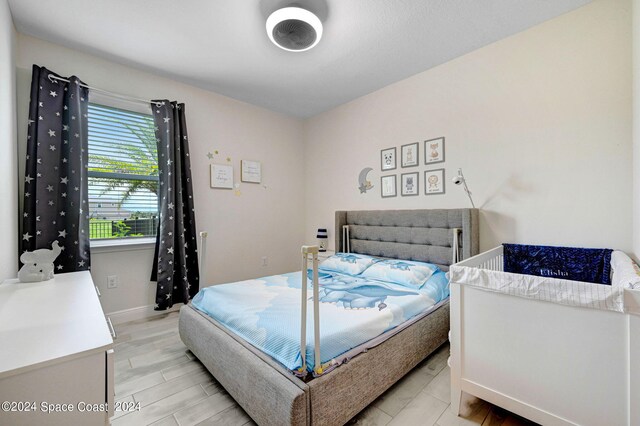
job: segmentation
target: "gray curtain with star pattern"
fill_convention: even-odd
[[[151,102],[155,125],[158,153],[160,183],[158,192],[160,217],[151,280],[157,282],[155,310],[164,310],[172,307],[174,303],[186,303],[199,291],[199,275],[197,258],[195,213],[191,177],[190,158],[184,105],[165,100]]]
[[[28,125],[26,163],[24,183],[23,225],[21,243],[21,252],[50,247],[57,240],[63,251],[55,262],[55,273],[71,272],[90,269],[90,256],[87,173],[88,155],[88,120],[87,115],[89,90],[81,86],[82,82],[75,76],[67,78],[68,83],[54,78],[60,76],[43,67],[33,66]]]

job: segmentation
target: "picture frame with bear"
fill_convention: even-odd
[[[397,164],[396,160],[397,156],[397,151],[395,147],[391,147],[393,148],[389,148],[381,150],[381,170],[386,171],[393,170],[397,168]]]
[[[425,195],[445,194],[445,185],[446,181],[445,176],[445,168],[439,168],[441,169],[428,170],[424,172],[425,191]]]
[[[434,139],[426,140],[424,143],[424,150],[425,164],[428,165],[445,162],[445,139],[446,138],[442,137]]]
[[[419,193],[419,172],[414,172],[412,173],[406,173],[401,175],[401,196],[417,196]]]
[[[401,167],[405,168],[406,167],[413,167],[419,165],[419,142],[407,144],[401,146]]]

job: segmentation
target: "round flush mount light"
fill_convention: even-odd
[[[274,11],[268,18],[266,22],[266,30],[270,39],[274,44],[283,49],[289,51],[299,52],[308,50],[314,47],[321,39],[323,30],[321,21],[317,16],[308,10],[297,7],[286,7]]]

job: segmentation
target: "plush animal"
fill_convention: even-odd
[[[38,282],[48,280],[54,278],[54,261],[62,251],[62,249],[59,245],[58,241],[54,241],[51,250],[47,249],[39,249],[32,252],[25,252],[20,256],[20,260],[23,264],[18,273],[18,278],[20,282]]]

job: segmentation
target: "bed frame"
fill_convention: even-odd
[[[616,425],[625,426],[640,425],[640,294],[640,290],[623,289],[624,312],[558,304],[541,300],[486,290],[459,282],[459,277],[469,268],[476,268],[478,274],[500,280],[518,280],[518,274],[503,274],[502,247],[498,247],[452,266],[451,283],[451,406],[455,413],[460,409],[461,392],[465,391],[543,425]],[[572,282],[550,278],[560,286],[570,286]]]
[[[447,340],[449,328],[449,306],[446,302],[439,308],[377,346],[355,357],[335,370],[309,381],[302,380],[268,356],[228,330],[212,318],[196,310],[190,304],[180,309],[179,330],[182,340],[249,415],[260,425],[342,425],[367,406]],[[352,252],[384,257],[426,261],[438,264],[446,270],[451,263],[455,245],[453,229],[460,230],[461,254],[464,259],[478,252],[478,211],[474,209],[449,209],[445,210],[344,211],[336,211],[336,248],[341,247],[343,226],[347,225],[350,230],[349,242]]]

